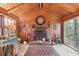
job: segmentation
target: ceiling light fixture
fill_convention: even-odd
[[[39,8],[42,9],[43,7],[43,3],[39,3]]]

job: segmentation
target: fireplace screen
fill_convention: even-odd
[[[45,37],[45,41],[47,41],[47,30],[46,32],[45,28],[41,27],[40,27],[36,28],[36,30],[34,32],[34,39],[37,40],[43,40]]]

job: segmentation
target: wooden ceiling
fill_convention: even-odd
[[[17,16],[18,18],[19,16],[20,22],[26,23],[30,22],[29,23],[33,22],[36,18],[37,16],[42,15],[49,21],[53,23],[56,22],[58,22],[62,19],[61,18],[65,17],[65,15],[70,15],[74,13],[78,12],[79,8],[79,4],[78,3],[74,4],[73,2],[73,4],[61,3],[63,4],[59,3],[30,3],[32,4],[28,3],[24,4],[26,3],[8,3],[10,4],[6,3],[5,4],[3,3],[1,4],[0,2],[0,7],[5,9],[7,12],[7,13],[11,13]]]

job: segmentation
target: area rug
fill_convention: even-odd
[[[53,56],[53,49],[51,45],[30,45],[26,52],[24,56]]]

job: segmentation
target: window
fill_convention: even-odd
[[[5,37],[9,37],[9,36],[14,34],[16,29],[16,23],[15,25],[16,21],[12,18],[6,17],[4,17],[4,24],[3,33]]]
[[[73,18],[68,20],[64,22],[64,43],[70,47],[76,50],[78,50],[79,48],[79,17],[75,17]]]
[[[12,25],[12,20],[8,18],[8,25]]]
[[[4,17],[4,27],[5,25],[4,30],[4,36],[7,37],[9,36],[9,31],[8,26],[9,28],[8,24],[9,26],[9,21],[7,20],[10,20],[6,17]]]
[[[79,48],[79,17],[77,17],[76,20],[76,46],[78,50]]]
[[[4,25],[7,26],[8,26],[8,18],[4,17]]]
[[[0,37],[2,34],[2,19],[0,15]]]

